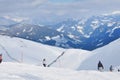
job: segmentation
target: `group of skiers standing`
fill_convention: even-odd
[[[99,71],[103,71],[104,69],[104,67],[102,63],[101,62],[100,60],[98,63],[98,69]],[[109,71],[113,72],[111,71],[114,71],[112,64],[111,66],[110,64]],[[120,72],[120,69],[118,69],[118,72]]]

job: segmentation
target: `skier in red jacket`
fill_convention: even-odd
[[[2,61],[2,54],[0,54],[0,64]]]

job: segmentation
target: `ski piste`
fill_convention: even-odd
[[[9,53],[5,48],[4,46],[0,44],[0,47],[4,50],[8,57],[12,60],[20,63],[21,61],[18,60],[12,57]]]

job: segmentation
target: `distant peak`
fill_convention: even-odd
[[[120,11],[115,11],[113,12],[111,13],[113,14],[120,14]]]
[[[103,14],[104,16],[113,15],[120,14],[120,11],[114,11],[111,13],[107,13]]]

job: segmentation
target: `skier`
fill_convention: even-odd
[[[103,71],[104,68],[100,60],[98,64],[98,69],[99,71]]]
[[[112,64],[109,69],[111,72],[114,70]]]
[[[2,61],[2,54],[0,54],[0,64]]]
[[[46,67],[46,59],[44,57],[43,62],[43,66]]]
[[[118,72],[120,72],[120,69],[118,69]]]

